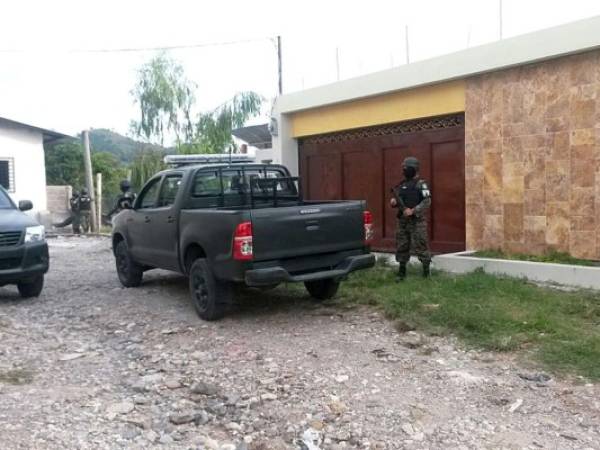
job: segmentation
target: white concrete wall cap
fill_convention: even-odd
[[[276,108],[278,112],[285,114],[317,107],[385,94],[392,92],[464,78],[474,75],[584,52],[600,48],[600,16],[591,18],[475,47],[446,55],[310,89],[282,95],[278,100]]]
[[[469,256],[472,252],[468,251],[451,254],[439,255],[434,258],[434,267],[439,270],[460,274],[469,273],[481,268],[486,273],[527,279],[533,281],[555,284],[580,288],[600,290],[600,267],[572,265],[551,263],[542,263],[529,261],[507,260],[475,257]]]

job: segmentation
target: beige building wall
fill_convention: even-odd
[[[550,249],[568,252],[577,257],[600,259],[600,51],[586,53],[468,78],[466,85],[466,162],[467,246],[471,249],[502,249],[513,252],[540,253]]]

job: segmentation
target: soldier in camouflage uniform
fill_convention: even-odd
[[[83,188],[79,197],[79,213],[77,216],[78,220],[78,227],[81,230],[75,232],[78,233],[82,230],[84,233],[88,233],[90,231],[91,223],[91,198],[88,193],[87,189]],[[75,229],[75,220],[73,223]]]
[[[405,178],[401,183],[392,189],[393,197],[390,201],[392,207],[398,208],[398,225],[396,234],[397,246],[396,259],[399,263],[398,279],[403,280],[406,276],[406,266],[410,258],[411,249],[423,264],[423,277],[429,277],[431,258],[428,246],[428,231],[426,214],[431,204],[431,195],[427,183],[419,177],[419,161],[413,157],[407,157],[403,163],[403,171]]]

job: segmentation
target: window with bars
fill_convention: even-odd
[[[11,158],[0,158],[0,184],[9,192],[15,192],[14,167],[14,160]]]

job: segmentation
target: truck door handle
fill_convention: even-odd
[[[150,223],[150,221],[151,221],[149,216],[145,216],[144,221],[146,223]]]
[[[307,231],[318,231],[320,227],[319,226],[319,221],[317,220],[309,220],[305,222]]]
[[[175,221],[175,217],[171,216],[168,216],[167,219],[167,223],[174,223]]]

